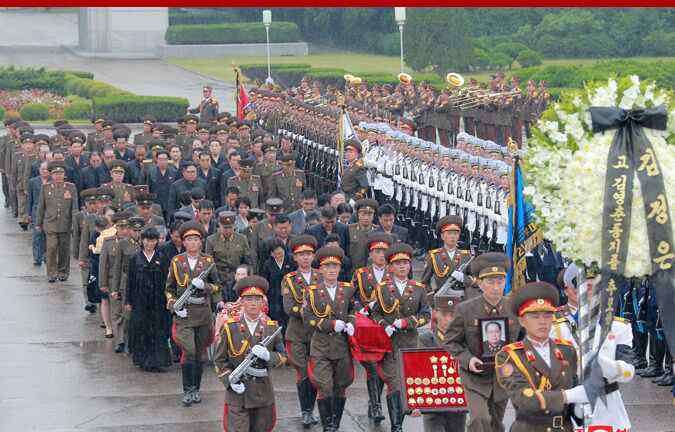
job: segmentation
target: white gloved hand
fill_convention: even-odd
[[[405,321],[399,318],[394,321],[393,326],[397,328],[397,329],[401,329],[407,327],[407,321]]]
[[[186,318],[188,314],[187,309],[184,308],[175,312],[177,316],[178,316],[181,318]]]
[[[567,390],[562,391],[565,395],[566,403],[570,404],[573,403],[587,403],[589,402],[587,394],[583,385],[577,385],[577,386]]]
[[[461,272],[456,270],[452,272],[451,276],[456,280],[460,282],[463,282],[464,280],[464,274]]]
[[[351,323],[347,323],[345,326],[344,332],[348,334],[348,336],[353,336],[355,331],[354,327]]]
[[[363,308],[359,310],[359,313],[365,316],[368,316],[369,314],[368,309],[365,307],[363,307]]]
[[[390,325],[389,324],[386,328],[385,326],[385,333],[391,338],[396,329],[394,326]]]
[[[239,382],[237,383],[230,383],[230,386],[235,393],[239,394],[243,394],[246,388],[244,383]]]
[[[205,285],[204,281],[201,279],[193,279],[191,283],[193,286],[199,290],[203,290]]]
[[[337,319],[339,320],[335,320],[334,325],[334,330],[336,333],[340,333],[344,331],[345,326],[345,322],[341,320]]]
[[[251,351],[254,355],[260,359],[265,361],[269,361],[270,357],[270,354],[268,350],[263,346],[259,344],[256,344],[251,350]]]
[[[616,361],[612,360],[601,353],[600,353],[598,357],[598,365],[599,363],[604,378],[611,382],[619,375],[620,375],[620,371]]]

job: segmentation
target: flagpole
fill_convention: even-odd
[[[510,291],[515,291],[518,287],[514,285],[515,267],[514,257],[517,233],[517,216],[518,212],[517,201],[517,182],[516,173],[519,162],[519,156],[517,150],[517,144],[511,137],[506,145],[513,158],[512,169],[509,178],[509,183],[510,187],[509,194],[509,202],[511,209],[510,228],[509,233],[511,238],[510,247],[507,251],[511,264],[509,274],[508,287]]]

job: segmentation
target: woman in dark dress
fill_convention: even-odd
[[[145,228],[141,235],[142,249],[130,258],[129,267],[129,274],[126,303],[125,307],[131,312],[129,327],[129,347],[134,364],[146,371],[159,372],[171,364],[171,355],[168,343],[171,318],[166,308],[166,300],[164,292],[168,263],[157,250],[159,234],[155,227]]]
[[[267,293],[269,308],[269,315],[272,320],[278,321],[279,325],[285,328],[288,318],[283,309],[283,303],[281,291],[281,283],[284,276],[295,269],[295,263],[291,258],[283,242],[278,239],[271,239],[267,245],[270,255],[264,263],[261,270],[260,275],[266,279],[269,283],[269,289]]]

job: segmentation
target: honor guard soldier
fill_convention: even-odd
[[[284,207],[289,210],[298,208],[302,196],[302,192],[306,182],[304,171],[300,169],[295,169],[295,159],[293,155],[283,155],[280,160],[282,169],[272,174],[271,181],[271,189],[269,192],[269,196],[278,197],[284,201]]]
[[[422,348],[440,348],[444,345],[445,339],[445,333],[453,316],[455,305],[459,303],[461,298],[448,292],[441,291],[436,293],[433,298],[434,302],[431,328],[424,328],[420,330],[418,346]],[[466,423],[466,413],[462,412],[438,412],[436,413],[427,413],[423,415],[424,432],[449,432],[464,431]]]
[[[110,187],[114,194],[112,203],[113,207],[120,211],[123,207],[124,203],[131,202],[134,198],[134,189],[132,185],[123,182],[126,171],[126,162],[119,160],[114,160],[111,164],[110,172],[112,181],[101,186]]]
[[[260,198],[262,194],[262,181],[258,175],[253,175],[252,172],[254,161],[249,159],[244,159],[240,161],[241,170],[240,175],[236,175],[229,178],[227,182],[227,187],[237,187],[240,192],[240,196],[245,196],[249,198],[253,207],[258,207],[260,203]]]
[[[252,267],[255,267],[255,257],[245,236],[235,232],[234,227],[236,216],[235,212],[225,211],[220,213],[218,217],[219,227],[218,231],[207,238],[205,250],[207,255],[212,256],[216,264],[217,271],[224,286],[232,286],[234,279],[234,274],[236,270],[242,263]]]
[[[462,219],[458,216],[450,215],[442,218],[437,222],[436,229],[443,242],[443,247],[429,251],[426,258],[421,282],[425,284],[429,289],[430,295],[444,288],[460,291],[465,289],[464,279],[469,278],[460,270],[471,258],[471,254],[469,250],[461,250],[457,248],[457,245],[462,227]],[[468,298],[475,296],[478,292],[474,293],[468,293],[464,292],[463,297]]]
[[[633,358],[633,336],[631,324],[628,320],[620,317],[614,317],[610,330],[599,352],[599,361],[605,375],[606,383],[605,387],[606,399],[605,403],[596,405],[594,411],[590,416],[591,422],[584,426],[611,426],[616,430],[631,430],[631,424],[619,388],[619,383],[625,383],[631,381],[635,375],[635,367],[630,363]],[[579,341],[581,336],[578,332],[578,302],[577,283],[591,283],[590,281],[581,282],[581,275],[576,265],[572,264],[565,271],[563,277],[568,303],[557,309],[552,329],[549,336],[553,339],[563,339],[571,342],[575,348],[579,359]],[[597,349],[597,342],[593,348]]]
[[[208,123],[215,122],[218,115],[219,107],[219,102],[212,94],[213,90],[211,86],[203,86],[203,99],[197,107],[188,109],[189,114],[200,114],[200,121],[203,123]]]
[[[372,223],[378,208],[378,202],[372,199],[360,199],[356,204],[357,222],[352,224],[348,225],[349,243],[349,256],[352,261],[353,268],[365,267],[367,263],[368,251],[366,246],[368,235],[378,227]]]
[[[64,281],[68,279],[70,268],[70,245],[73,222],[75,214],[79,211],[78,196],[75,184],[64,181],[66,168],[65,163],[58,161],[53,161],[48,164],[51,181],[42,187],[38,204],[36,226],[38,231],[43,231],[46,235],[46,258],[48,282],[53,283],[57,280]]]
[[[300,235],[290,239],[290,248],[297,266],[297,270],[289,273],[283,278],[281,285],[284,311],[289,317],[285,335],[286,346],[289,362],[296,370],[296,382],[301,410],[303,427],[307,429],[318,422],[313,413],[316,397],[316,390],[311,384],[308,374],[308,364],[310,352],[310,344],[314,328],[303,321],[302,314],[303,303],[308,287],[317,285],[319,281],[319,273],[312,268],[317,246],[317,240],[312,235]]]
[[[361,157],[362,147],[360,142],[354,140],[350,140],[344,144],[345,158],[347,162],[342,178],[341,187],[348,199],[360,200],[367,196],[369,185],[367,175],[367,170]]]
[[[549,337],[559,299],[557,288],[545,282],[531,282],[513,294],[510,304],[511,313],[516,316],[527,334],[524,340],[506,345],[496,356],[495,372],[499,387],[505,390],[516,411],[516,418],[511,428],[512,432],[559,431],[574,431],[569,416],[571,404],[588,401],[583,385],[575,386],[577,370],[577,355],[571,342],[561,339],[553,339]],[[473,401],[469,398],[469,408]]]
[[[431,311],[428,305],[426,290],[423,284],[408,278],[410,272],[413,253],[412,247],[404,243],[396,243],[387,250],[386,257],[389,268],[389,273],[383,282],[376,287],[376,302],[372,309],[372,318],[385,329],[386,334],[392,339],[392,352],[386,353],[378,366],[387,385],[387,403],[392,432],[401,432],[404,415],[400,391],[400,375],[398,369],[398,362],[399,350],[403,348],[415,348],[418,344],[418,328],[428,324],[430,320]]]
[[[223,326],[218,337],[214,360],[216,375],[227,389],[224,403],[223,426],[225,431],[236,432],[270,431],[275,427],[276,413],[274,391],[268,370],[271,367],[283,366],[287,361],[283,348],[282,336],[278,335],[266,346],[260,343],[279,328],[277,321],[267,320],[262,311],[265,296],[269,287],[268,282],[260,276],[247,276],[238,281],[234,287],[238,294],[242,305],[240,315],[229,319]],[[239,380],[230,374],[252,353],[254,360]]]
[[[306,292],[303,309],[303,320],[315,329],[310,346],[309,376],[318,392],[317,403],[324,432],[337,432],[339,428],[346,401],[346,389],[353,383],[354,377],[353,363],[347,337],[354,336],[354,289],[350,283],[338,282],[338,278],[345,253],[338,247],[325,246],[316,252],[321,280],[318,284],[309,286]]]
[[[503,334],[501,338],[505,344],[517,339],[520,327],[507,305],[507,301],[504,296],[505,279],[510,262],[507,256],[501,253],[486,253],[477,257],[471,264],[472,274],[476,275],[482,295],[467,300],[458,304],[445,336],[444,346],[460,364],[460,374],[465,386],[469,412],[468,432],[503,431],[503,419],[507,401],[507,393],[495,383],[493,365],[483,357],[483,347],[485,338],[483,334],[482,321],[492,319],[508,329],[502,329]]]
[[[186,251],[176,256],[171,260],[165,291],[168,309],[173,311],[174,304],[186,290],[193,286],[195,291],[187,300],[184,308],[175,312],[172,337],[181,350],[181,367],[182,371],[183,395],[181,402],[186,406],[201,402],[200,387],[204,363],[207,359],[207,348],[211,345],[213,338],[211,311],[211,296],[220,290],[218,272],[210,271],[204,280],[196,278],[214,262],[212,257],[201,253],[204,234],[203,228],[197,222],[187,221],[180,226],[179,233]]]
[[[388,234],[377,232],[371,232],[368,236],[366,243],[371,263],[367,266],[358,268],[353,274],[352,285],[357,289],[358,303],[361,308],[360,312],[365,315],[369,315],[370,304],[377,301],[376,292],[376,287],[383,282],[387,272],[387,265],[385,253],[394,242],[393,238]],[[384,420],[381,405],[381,394],[384,383],[377,373],[375,362],[361,361],[361,365],[366,369],[367,381],[366,379],[369,400],[368,417],[378,424]]]

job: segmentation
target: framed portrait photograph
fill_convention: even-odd
[[[481,360],[485,363],[494,363],[494,359],[496,355],[507,343],[509,339],[508,318],[506,317],[491,317],[487,318],[482,318],[477,321],[479,321],[481,340]]]

